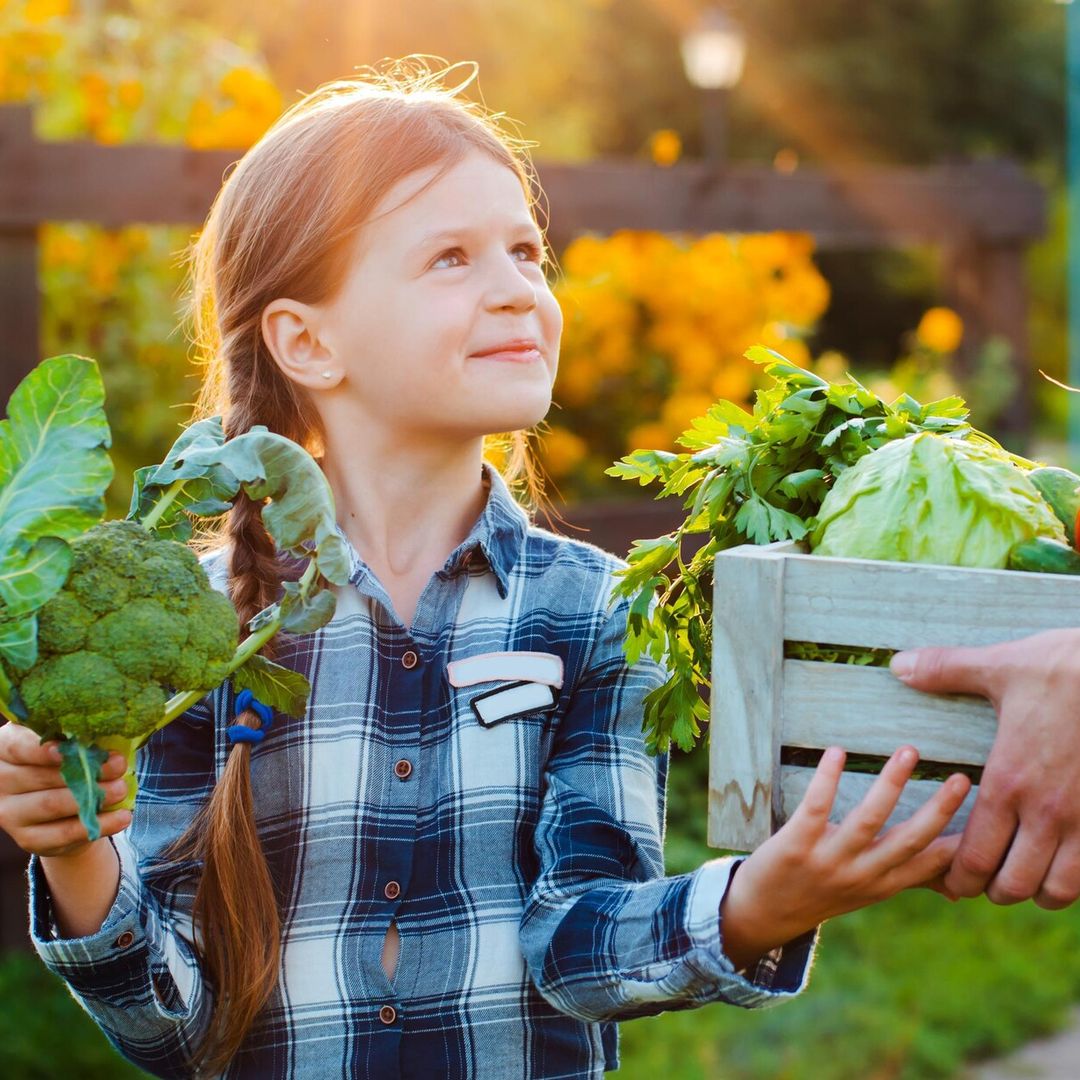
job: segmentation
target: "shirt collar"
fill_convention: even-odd
[[[465,540],[452,551],[439,573],[442,577],[452,577],[480,558],[484,559],[495,575],[497,588],[501,598],[508,596],[509,576],[518,560],[529,524],[528,514],[512,495],[502,475],[489,461],[482,462],[482,477],[488,496],[484,507]],[[368,569],[338,523],[335,530],[345,542],[352,561],[350,580],[356,586]]]

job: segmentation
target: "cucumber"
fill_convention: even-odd
[[[1066,469],[1050,466],[1033,469],[1027,475],[1041,495],[1064,525],[1069,545],[1075,545],[1076,541],[1075,529],[1078,511],[1080,513],[1080,476]]]
[[[1080,575],[1080,554],[1071,547],[1049,537],[1035,537],[1018,543],[1010,549],[1007,564],[1008,569],[1034,572]]]

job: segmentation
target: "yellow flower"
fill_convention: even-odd
[[[47,223],[42,230],[42,239],[41,256],[43,266],[47,268],[74,267],[82,264],[86,256],[86,244],[77,232],[69,226]]]
[[[655,164],[664,167],[671,166],[679,160],[682,150],[682,143],[681,138],[677,132],[671,129],[662,129],[653,133],[649,141],[650,154]]]
[[[953,353],[960,346],[964,329],[963,322],[957,313],[947,307],[935,307],[928,310],[923,316],[916,331],[917,340],[926,347],[941,353]]]
[[[630,453],[637,449],[649,449],[670,450],[674,449],[674,441],[672,436],[665,425],[654,421],[650,421],[633,427],[627,434],[625,444],[626,453]]]
[[[714,400],[711,395],[691,392],[676,392],[665,401],[661,409],[661,421],[672,435],[678,435],[689,428],[693,419],[704,415]]]
[[[70,0],[26,0],[23,15],[26,22],[32,25],[39,25],[54,18],[70,14]]]
[[[219,88],[227,96],[231,98],[242,108],[252,113],[260,115],[268,114],[271,120],[281,111],[282,103],[281,95],[271,80],[263,74],[249,67],[240,67],[230,70],[220,81]]]
[[[566,476],[585,458],[587,451],[587,444],[584,439],[563,427],[552,426],[549,432],[543,439],[543,453],[544,461],[548,469],[556,478]]]
[[[838,381],[844,378],[850,366],[848,359],[840,352],[836,350],[828,350],[819,356],[814,367],[815,372],[821,377],[830,381]]]
[[[143,87],[141,82],[133,77],[121,81],[118,85],[117,89],[119,101],[124,108],[134,112],[143,101]]]
[[[739,361],[725,364],[713,378],[710,388],[715,399],[723,399],[740,403],[749,397],[753,388],[753,371],[750,362],[744,358]]]
[[[599,374],[591,357],[587,355],[577,355],[569,362],[564,362],[560,364],[553,392],[555,399],[561,404],[573,407],[586,404],[593,398],[596,388]]]
[[[673,366],[680,380],[680,390],[703,390],[708,387],[717,370],[718,359],[716,350],[707,339],[695,333],[682,343],[673,353]]]

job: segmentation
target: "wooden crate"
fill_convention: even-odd
[[[717,848],[751,852],[792,815],[806,789],[814,769],[781,764],[781,748],[843,746],[848,752],[888,757],[904,742],[917,746],[923,761],[983,765],[996,733],[996,716],[988,701],[974,696],[925,694],[907,687],[886,669],[784,659],[784,642],[793,641],[896,650],[922,646],[985,645],[1055,628],[1080,627],[1080,577],[813,556],[797,544],[787,542],[764,546],[746,545],[717,554],[715,562],[708,844]],[[848,771],[842,778],[832,818],[837,821],[861,799],[875,777]],[[910,781],[890,822],[908,818],[937,788],[938,780]],[[974,788],[946,831],[962,831],[978,791]]]

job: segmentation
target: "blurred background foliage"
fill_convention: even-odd
[[[702,153],[700,100],[682,72],[678,38],[703,6],[693,0],[398,0],[393,5],[364,0],[0,0],[0,102],[32,102],[39,138],[180,143],[243,152],[300,93],[380,58],[418,52],[479,61],[485,101],[520,122],[539,160],[580,161],[611,155],[667,166]],[[848,369],[884,393],[905,390],[922,399],[963,392],[979,426],[989,430],[1014,388],[1007,347],[991,340],[962,381],[952,363],[965,329],[946,305],[937,253],[926,248],[818,252],[810,237],[795,234],[677,237],[625,232],[609,237],[582,236],[557,255],[555,287],[567,320],[563,357],[542,452],[564,500],[652,496],[602,474],[604,467],[636,445],[671,448],[673,439],[715,396],[749,402],[756,374],[740,353],[759,340],[832,378]],[[1046,0],[755,0],[733,6],[749,37],[747,67],[730,105],[730,158],[790,170],[813,164],[929,164],[1001,156],[1014,157],[1051,192],[1050,229],[1028,260],[1033,366],[1062,379],[1066,369],[1063,7]],[[828,1078],[952,1077],[963,1059],[1001,1051],[1060,1023],[1067,1003],[1080,996],[1080,914],[968,903],[952,906],[935,895],[913,893],[826,926],[810,993],[781,1009],[756,1014],[718,1006],[623,1024],[624,1076]],[[181,258],[194,227],[104,229],[92,223],[47,224],[40,237],[44,356],[71,350],[98,358],[105,376],[118,473],[109,511],[125,512],[131,470],[161,457],[186,420],[198,379],[179,320],[185,285]],[[6,1076],[132,1076],[57,982],[31,957],[15,955],[0,963]],[[717,854],[705,845],[707,750],[673,752],[667,824],[668,873],[685,872]],[[1052,448],[1064,430],[1065,395],[1031,373],[1038,388],[1037,437]]]

